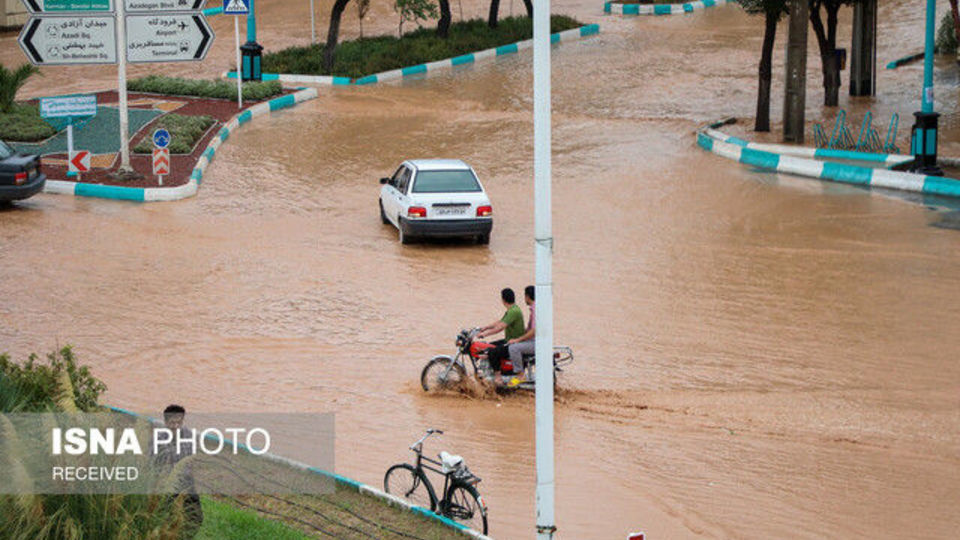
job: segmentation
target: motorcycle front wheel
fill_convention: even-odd
[[[421,383],[423,390],[428,391],[457,388],[463,383],[466,378],[466,373],[463,367],[459,364],[446,357],[436,357],[426,364],[421,374]]]

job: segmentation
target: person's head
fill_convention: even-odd
[[[510,288],[505,288],[501,290],[501,299],[505,306],[508,307],[515,304],[516,300],[514,291]]]
[[[535,286],[529,284],[524,290],[525,301],[527,305],[533,304],[535,301]]]
[[[185,415],[185,411],[184,407],[175,404],[171,404],[164,409],[163,413],[165,426],[169,429],[173,430],[178,429],[183,426],[183,423]]]

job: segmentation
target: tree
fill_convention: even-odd
[[[498,25],[498,16],[500,0],[491,0],[488,16],[488,26],[495,29]],[[523,0],[528,17],[533,18],[533,5],[532,0]]]
[[[357,0],[357,8],[359,23],[359,36],[362,40],[363,36],[363,21],[369,9],[370,4],[370,0]]]
[[[394,8],[400,17],[398,29],[398,34],[401,39],[403,34],[402,29],[404,22],[418,22],[425,19],[437,17],[437,7],[432,0],[395,0]]]
[[[498,16],[500,0],[491,0],[488,16],[488,26],[491,28],[497,28],[498,24]]]
[[[29,77],[39,72],[37,67],[29,63],[25,63],[13,70],[11,70],[0,64],[0,112],[7,113],[12,112],[15,97],[20,88],[25,84]]]
[[[327,35],[327,40],[324,48],[323,67],[326,72],[330,73],[333,67],[335,50],[338,41],[341,18],[344,10],[350,0],[335,0],[331,10],[330,20]]]
[[[839,102],[839,91],[841,84],[839,59],[836,54],[836,36],[838,21],[838,12],[841,6],[854,4],[858,0],[810,0],[810,19],[819,47],[825,94],[824,101],[824,106],[837,106]],[[821,13],[821,7],[826,13],[826,28],[824,25]]]
[[[777,25],[782,16],[788,12],[787,0],[738,0],[745,11],[751,14],[763,14],[765,19],[765,25],[759,72],[758,93],[755,126],[755,131],[770,132],[770,96],[772,73],[772,58],[776,35]]]
[[[438,21],[437,32],[438,37],[447,38],[452,18],[449,0],[438,0],[440,13],[440,17]]]

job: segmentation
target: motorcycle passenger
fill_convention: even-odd
[[[507,356],[507,342],[524,334],[523,316],[520,307],[516,305],[515,292],[510,288],[503,288],[501,292],[501,300],[506,310],[500,319],[481,328],[476,337],[482,338],[504,332],[504,339],[491,342],[491,344],[497,346],[488,352],[488,361],[495,374],[496,381],[499,385],[502,368],[502,362]]]
[[[516,386],[524,381],[524,374],[522,357],[526,354],[530,355],[534,354],[535,348],[535,335],[536,331],[535,314],[535,286],[529,285],[524,289],[525,302],[529,309],[529,317],[525,332],[521,336],[507,340],[508,351],[509,357],[516,373],[520,374],[510,380],[509,386]]]

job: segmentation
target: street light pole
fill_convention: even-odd
[[[552,256],[553,246],[551,211],[551,99],[550,0],[534,0],[533,27],[534,136],[535,246],[536,320],[535,353],[540,362],[535,382],[536,478],[536,527],[538,540],[551,540],[556,529],[554,517],[554,471],[553,312]]]
[[[927,0],[923,88],[921,98],[921,111],[914,113],[916,119],[912,133],[912,151],[915,157],[913,170],[926,175],[939,176],[944,175],[937,165],[938,114],[934,112],[934,38],[936,18],[936,0]]]

